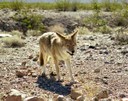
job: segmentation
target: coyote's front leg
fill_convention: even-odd
[[[71,77],[71,82],[74,82],[74,78],[72,74],[71,63],[70,64],[70,59],[66,59],[65,62],[66,67],[69,69],[70,79]]]
[[[60,75],[60,74],[59,61],[55,58],[57,57],[53,57],[54,62],[56,70],[58,82],[59,81],[61,80]]]

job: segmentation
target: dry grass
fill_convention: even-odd
[[[11,35],[20,37],[23,36],[23,33],[17,30],[12,30],[14,31],[11,31],[10,35],[11,33]]]
[[[48,28],[49,31],[54,32],[64,33],[65,31],[64,26],[61,24],[55,24],[55,25]]]
[[[40,30],[28,30],[27,33],[28,36],[40,36],[42,34]]]
[[[15,36],[3,38],[2,40],[4,44],[5,47],[23,47],[25,44],[23,40],[19,37],[15,35]]]
[[[128,32],[126,31],[118,31],[115,36],[115,38],[119,45],[120,44],[128,44]]]
[[[86,34],[91,34],[91,33],[88,28],[84,27],[79,27],[78,30],[79,30],[79,34],[83,35]]]
[[[101,91],[101,87],[100,87],[96,84],[92,82],[88,83],[86,83],[82,86],[85,88],[83,88],[85,91],[88,98],[92,98],[95,97],[98,92]]]

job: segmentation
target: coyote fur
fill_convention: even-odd
[[[69,70],[70,75],[72,83],[73,81],[74,83],[74,78],[73,78],[71,66],[70,61],[71,56],[75,53],[76,41],[76,36],[78,32],[78,30],[68,35],[64,35],[59,33],[51,32],[47,32],[43,34],[43,35],[39,37],[39,43],[40,49],[39,58],[40,66],[44,67],[43,68],[43,73],[41,74],[45,74],[45,71],[46,65],[49,61],[51,64],[53,66],[55,64],[56,71],[58,80],[60,80],[60,73],[59,64],[58,64],[60,60],[63,60],[64,61],[66,66]],[[52,60],[51,63],[50,60],[51,60]]]

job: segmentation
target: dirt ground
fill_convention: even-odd
[[[84,35],[79,34],[78,37],[77,49],[75,54],[72,58],[72,66],[73,74],[75,78],[78,82],[77,83],[77,87],[79,84],[80,90],[82,85],[90,87],[92,82],[102,88],[106,88],[110,90],[112,96],[118,97],[122,94],[127,96],[128,94],[128,45],[119,45],[115,42],[113,34],[103,34],[98,33],[94,34],[90,34]],[[65,68],[63,64],[62,63],[60,67],[61,71],[61,74],[64,81],[62,82],[56,82],[56,76],[50,76],[49,66],[47,66],[47,77],[44,78],[40,76],[38,69],[41,68],[36,60],[37,55],[39,51],[38,37],[36,36],[30,36],[25,39],[24,38],[25,43],[26,43],[24,47],[18,48],[12,48],[0,47],[0,91],[1,95],[3,95],[10,91],[10,89],[16,89],[20,91],[22,91],[30,95],[42,96],[48,98],[49,98],[57,94],[58,95],[63,95],[67,97],[69,96],[71,88],[71,87],[75,85],[67,85],[70,81],[68,70]],[[22,77],[17,77],[15,72],[20,70],[26,70],[30,72],[30,74]]]

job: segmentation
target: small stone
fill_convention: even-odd
[[[22,101],[22,98],[23,100],[26,96],[26,94],[24,94],[19,91],[15,89],[11,89],[11,91],[7,97],[6,96],[6,101]]]
[[[32,61],[37,61],[38,59],[38,57],[36,57],[32,59],[34,60]]]
[[[27,74],[26,70],[17,70],[16,73],[17,78],[18,77],[22,77],[27,75]]]
[[[25,101],[46,101],[42,98],[39,98],[35,96],[31,96],[33,97],[28,97],[23,100]]]
[[[20,64],[23,66],[25,66],[27,62],[25,61],[24,61]]]
[[[75,100],[80,96],[82,96],[82,91],[80,90],[75,89],[71,89],[71,95],[70,93],[71,98]]]
[[[97,94],[96,96],[99,100],[100,99],[108,98],[109,94],[108,95],[108,90],[103,90]]]
[[[84,96],[80,96],[76,98],[78,99],[75,101],[85,101],[85,97]]]
[[[12,37],[12,35],[8,34],[4,34],[0,33],[0,38],[8,37]]]
[[[91,101],[99,101],[97,97],[94,97],[94,99],[93,97]]]
[[[92,45],[90,45],[89,48],[94,49],[96,49],[96,47]]]
[[[54,101],[65,101],[65,99],[63,95],[58,95],[55,99],[54,97]]]
[[[32,77],[37,77],[38,76],[37,73],[33,72],[35,73],[32,73]]]
[[[27,58],[30,59],[34,58],[33,57],[33,55],[31,55]]]
[[[98,101],[112,101],[112,99],[108,98],[104,98],[106,99],[101,99]]]
[[[122,98],[126,97],[126,95],[124,94],[119,94],[119,97]]]
[[[99,73],[100,71],[100,69],[98,68],[94,70],[94,73]]]

